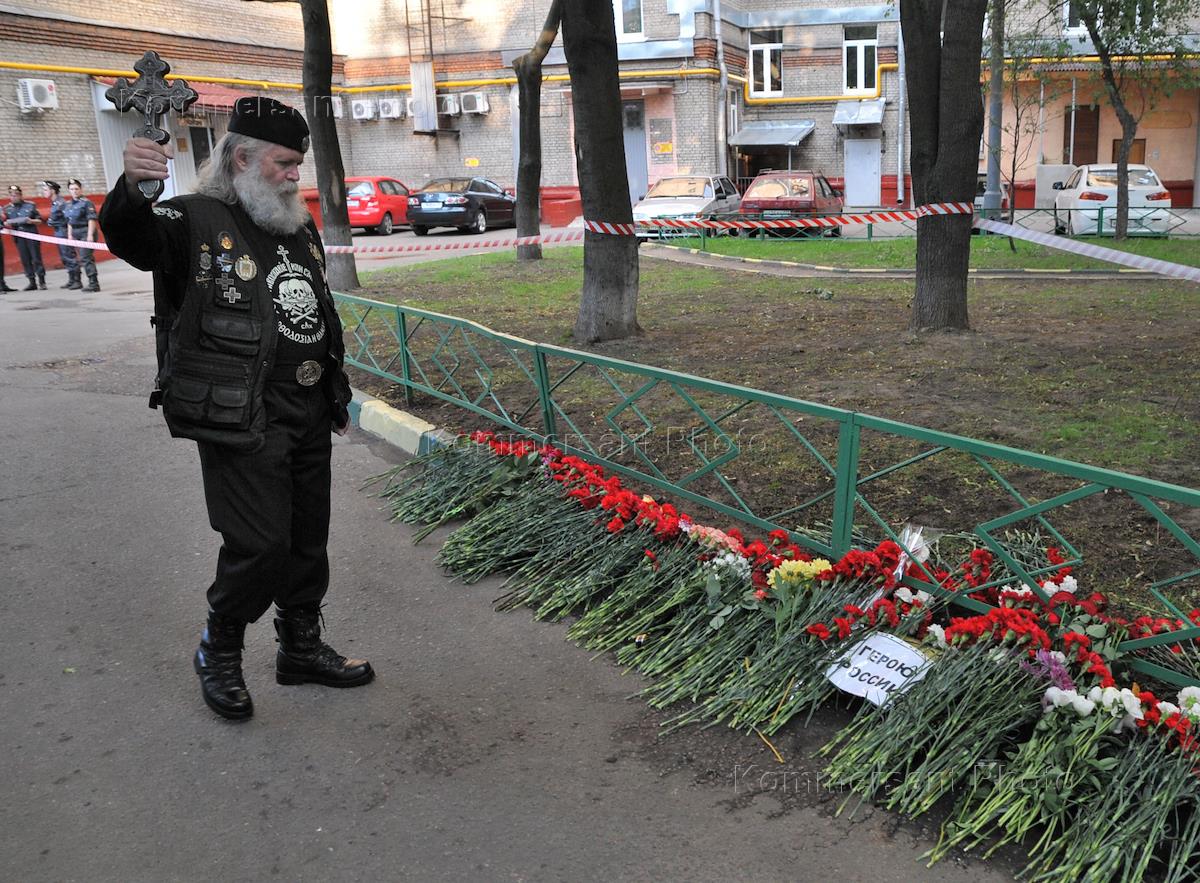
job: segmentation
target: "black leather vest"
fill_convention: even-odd
[[[182,279],[155,274],[155,323],[158,339],[159,373],[151,405],[161,403],[171,435],[251,451],[263,446],[266,417],[262,400],[263,387],[274,360],[277,321],[266,279],[269,268],[278,255],[256,254],[250,244],[270,237],[258,230],[243,211],[208,197],[193,195],[170,200],[170,205],[182,205],[188,218],[189,240],[188,277]],[[329,333],[330,349],[326,386],[337,421],[342,423],[351,394],[342,366],[344,351],[341,325],[324,277],[324,258],[315,229],[306,228],[290,240],[310,251],[320,266],[320,277],[313,285]],[[186,293],[177,312],[171,304],[170,290],[182,284]]]

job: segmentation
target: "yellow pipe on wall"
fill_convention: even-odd
[[[7,69],[53,73],[72,73],[100,77],[124,77],[133,79],[138,76],[135,71],[17,62],[0,62],[0,69]],[[301,84],[201,75],[190,75],[178,74],[178,78],[190,81],[234,85],[242,85],[265,89],[285,89],[299,91],[303,88]],[[704,75],[719,75],[719,71],[712,68],[673,68],[662,70],[638,71],[624,71],[619,73],[620,79],[630,79],[660,77],[682,77]],[[448,88],[464,88],[488,85],[514,85],[517,81],[515,77],[510,77],[444,81],[436,83],[435,87]],[[385,84],[355,87],[333,86],[334,93],[354,94],[385,91],[411,91],[411,84]],[[569,81],[569,75],[562,74],[543,77],[544,82],[558,82]]]
[[[880,98],[882,91],[882,74],[886,71],[897,71],[900,66],[896,63],[879,63],[876,67],[876,86],[873,93],[847,95],[847,94],[819,96],[787,97],[751,97],[749,79],[743,81],[744,100],[747,105],[797,104],[838,101],[856,99],[868,100]]]

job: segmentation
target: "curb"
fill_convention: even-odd
[[[434,448],[453,443],[455,434],[436,428],[433,424],[392,406],[381,400],[354,389],[349,411],[352,424],[413,456],[423,455]]]
[[[728,255],[655,242],[652,247],[657,250],[671,251],[699,256],[721,262],[813,271],[841,275],[866,275],[877,276],[892,274],[894,278],[913,278],[916,270],[883,268],[847,268],[780,260],[753,258]],[[1106,278],[1132,274],[1143,276],[1156,276],[1153,272],[1130,268],[1124,268],[1115,270],[1072,268],[968,268],[969,275],[1006,276],[1038,276],[1043,274],[1056,277],[1066,275]],[[668,255],[662,255],[666,259],[673,259]]]

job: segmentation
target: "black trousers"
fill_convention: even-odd
[[[207,592],[209,606],[216,612],[250,623],[258,619],[274,602],[282,607],[318,604],[325,595],[329,581],[327,546],[330,516],[331,411],[323,383],[304,388],[293,380],[268,382],[263,393],[268,422],[264,447],[255,453],[242,453],[222,446],[198,443],[210,525],[223,537],[214,580]]]
[[[23,270],[30,283],[37,281],[44,281],[45,271],[42,260],[39,241],[16,237],[16,243]]]

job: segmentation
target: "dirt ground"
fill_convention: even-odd
[[[1197,286],[1179,282],[1053,278],[973,281],[970,290],[971,332],[915,335],[907,329],[913,283],[878,279],[798,279],[689,267],[643,257],[638,312],[642,335],[581,348],[588,352],[733,384],[1191,487],[1200,486],[1200,425]],[[378,277],[366,295],[456,315],[520,337],[568,347],[578,297],[570,291],[577,268],[563,258],[496,269],[494,287],[443,279],[429,266]],[[1152,517],[1122,494],[1103,494],[1053,514],[1053,526],[1084,555],[1089,586],[1129,600],[1133,608],[1154,603],[1145,585],[1198,565]],[[956,532],[1014,509],[1012,497],[969,456],[941,454],[862,487],[872,506],[894,528],[909,522]],[[725,503],[732,487],[755,513],[783,513],[828,488],[828,475],[775,415],[758,405],[724,421],[742,451],[724,487],[707,476],[690,485]],[[567,374],[551,360],[551,378],[563,380],[555,396],[586,433],[624,431],[630,438],[646,428],[611,388],[615,377],[624,393],[637,388],[632,375]],[[699,423],[676,391],[660,384],[637,401],[656,428],[636,441],[670,479],[704,462],[682,441]],[[428,325],[413,332],[412,347],[429,371],[462,360],[456,375],[466,396],[477,395],[470,381],[482,361],[495,370],[493,390],[528,390],[529,382],[479,340],[471,352],[464,339],[434,340]],[[490,420],[422,394],[406,406],[399,388],[363,373],[356,384],[447,429],[494,428]],[[929,446],[868,431],[863,437],[861,477],[927,450]],[[1081,481],[991,461],[1028,500],[1041,500],[1081,485]],[[836,428],[810,416],[793,423],[830,462],[836,457]],[[829,517],[820,505],[782,519],[790,527],[813,527]],[[1167,511],[1192,533],[1200,531],[1200,512],[1175,505]],[[1187,581],[1173,590],[1181,604],[1195,604],[1200,592]],[[529,411],[524,424],[539,429],[538,410],[525,398],[508,412]],[[881,536],[869,514],[860,509],[856,524],[867,538]],[[713,416],[733,400],[695,395]],[[726,525],[728,517],[685,504],[700,519]],[[726,451],[718,444],[702,452],[710,459]],[[1047,530],[1031,521],[1020,529]]]

